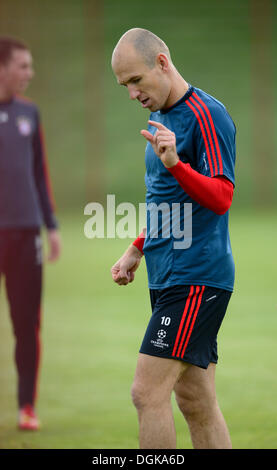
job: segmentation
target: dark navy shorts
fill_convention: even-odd
[[[140,349],[140,353],[166,358],[171,358],[189,363],[206,369],[210,362],[217,363],[218,359],[217,348],[217,334],[223,319],[232,293],[225,290],[207,286],[196,286],[182,285],[159,290],[150,290],[152,310],[152,316],[149,323]]]

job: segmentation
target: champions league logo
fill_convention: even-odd
[[[21,135],[25,136],[29,136],[31,134],[32,128],[32,124],[30,119],[24,116],[20,116],[22,117],[17,118],[17,126]]]
[[[166,333],[165,331],[161,329],[161,330],[158,331],[157,335],[159,339],[164,339],[166,337]]]
[[[156,339],[152,339],[150,342],[153,346],[161,349],[165,349],[169,347],[169,344],[165,343],[164,340],[166,338],[167,334],[165,330],[161,329],[157,331],[157,337]]]

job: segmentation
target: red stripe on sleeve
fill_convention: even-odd
[[[198,121],[202,134],[204,141],[207,154],[208,158],[209,165],[210,169],[211,176],[214,176],[213,166],[212,165],[210,152],[206,134],[200,117],[199,114],[192,104],[187,99],[186,104],[188,105],[195,115]]]
[[[204,102],[201,99],[195,92],[192,92],[193,96],[198,100],[201,105],[202,105],[206,112],[210,123],[214,139],[218,157],[219,165],[219,173],[222,174],[223,174],[223,169],[222,158],[215,129],[212,117],[208,108]]]
[[[218,169],[215,151],[213,142],[210,131],[208,123],[205,115],[202,109],[198,103],[191,97],[190,100],[199,110],[204,122],[205,127],[208,135],[210,146],[212,151],[214,166],[215,170],[215,174],[218,174]]]

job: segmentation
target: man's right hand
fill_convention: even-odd
[[[119,260],[112,266],[111,270],[111,274],[114,281],[119,285],[126,285],[134,280],[135,275],[135,271],[136,271],[140,263],[142,257],[142,253],[133,245],[131,245]]]

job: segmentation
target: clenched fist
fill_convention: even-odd
[[[142,130],[141,133],[151,144],[155,152],[162,162],[166,168],[170,168],[174,166],[178,163],[179,159],[176,149],[176,135],[161,123],[149,120],[149,124],[157,128],[156,134],[152,135],[148,130]]]
[[[141,259],[143,255],[135,246],[131,245],[126,251],[120,259],[112,266],[111,270],[111,274],[114,281],[119,285],[126,285],[134,281],[135,276],[135,272],[139,266]]]

